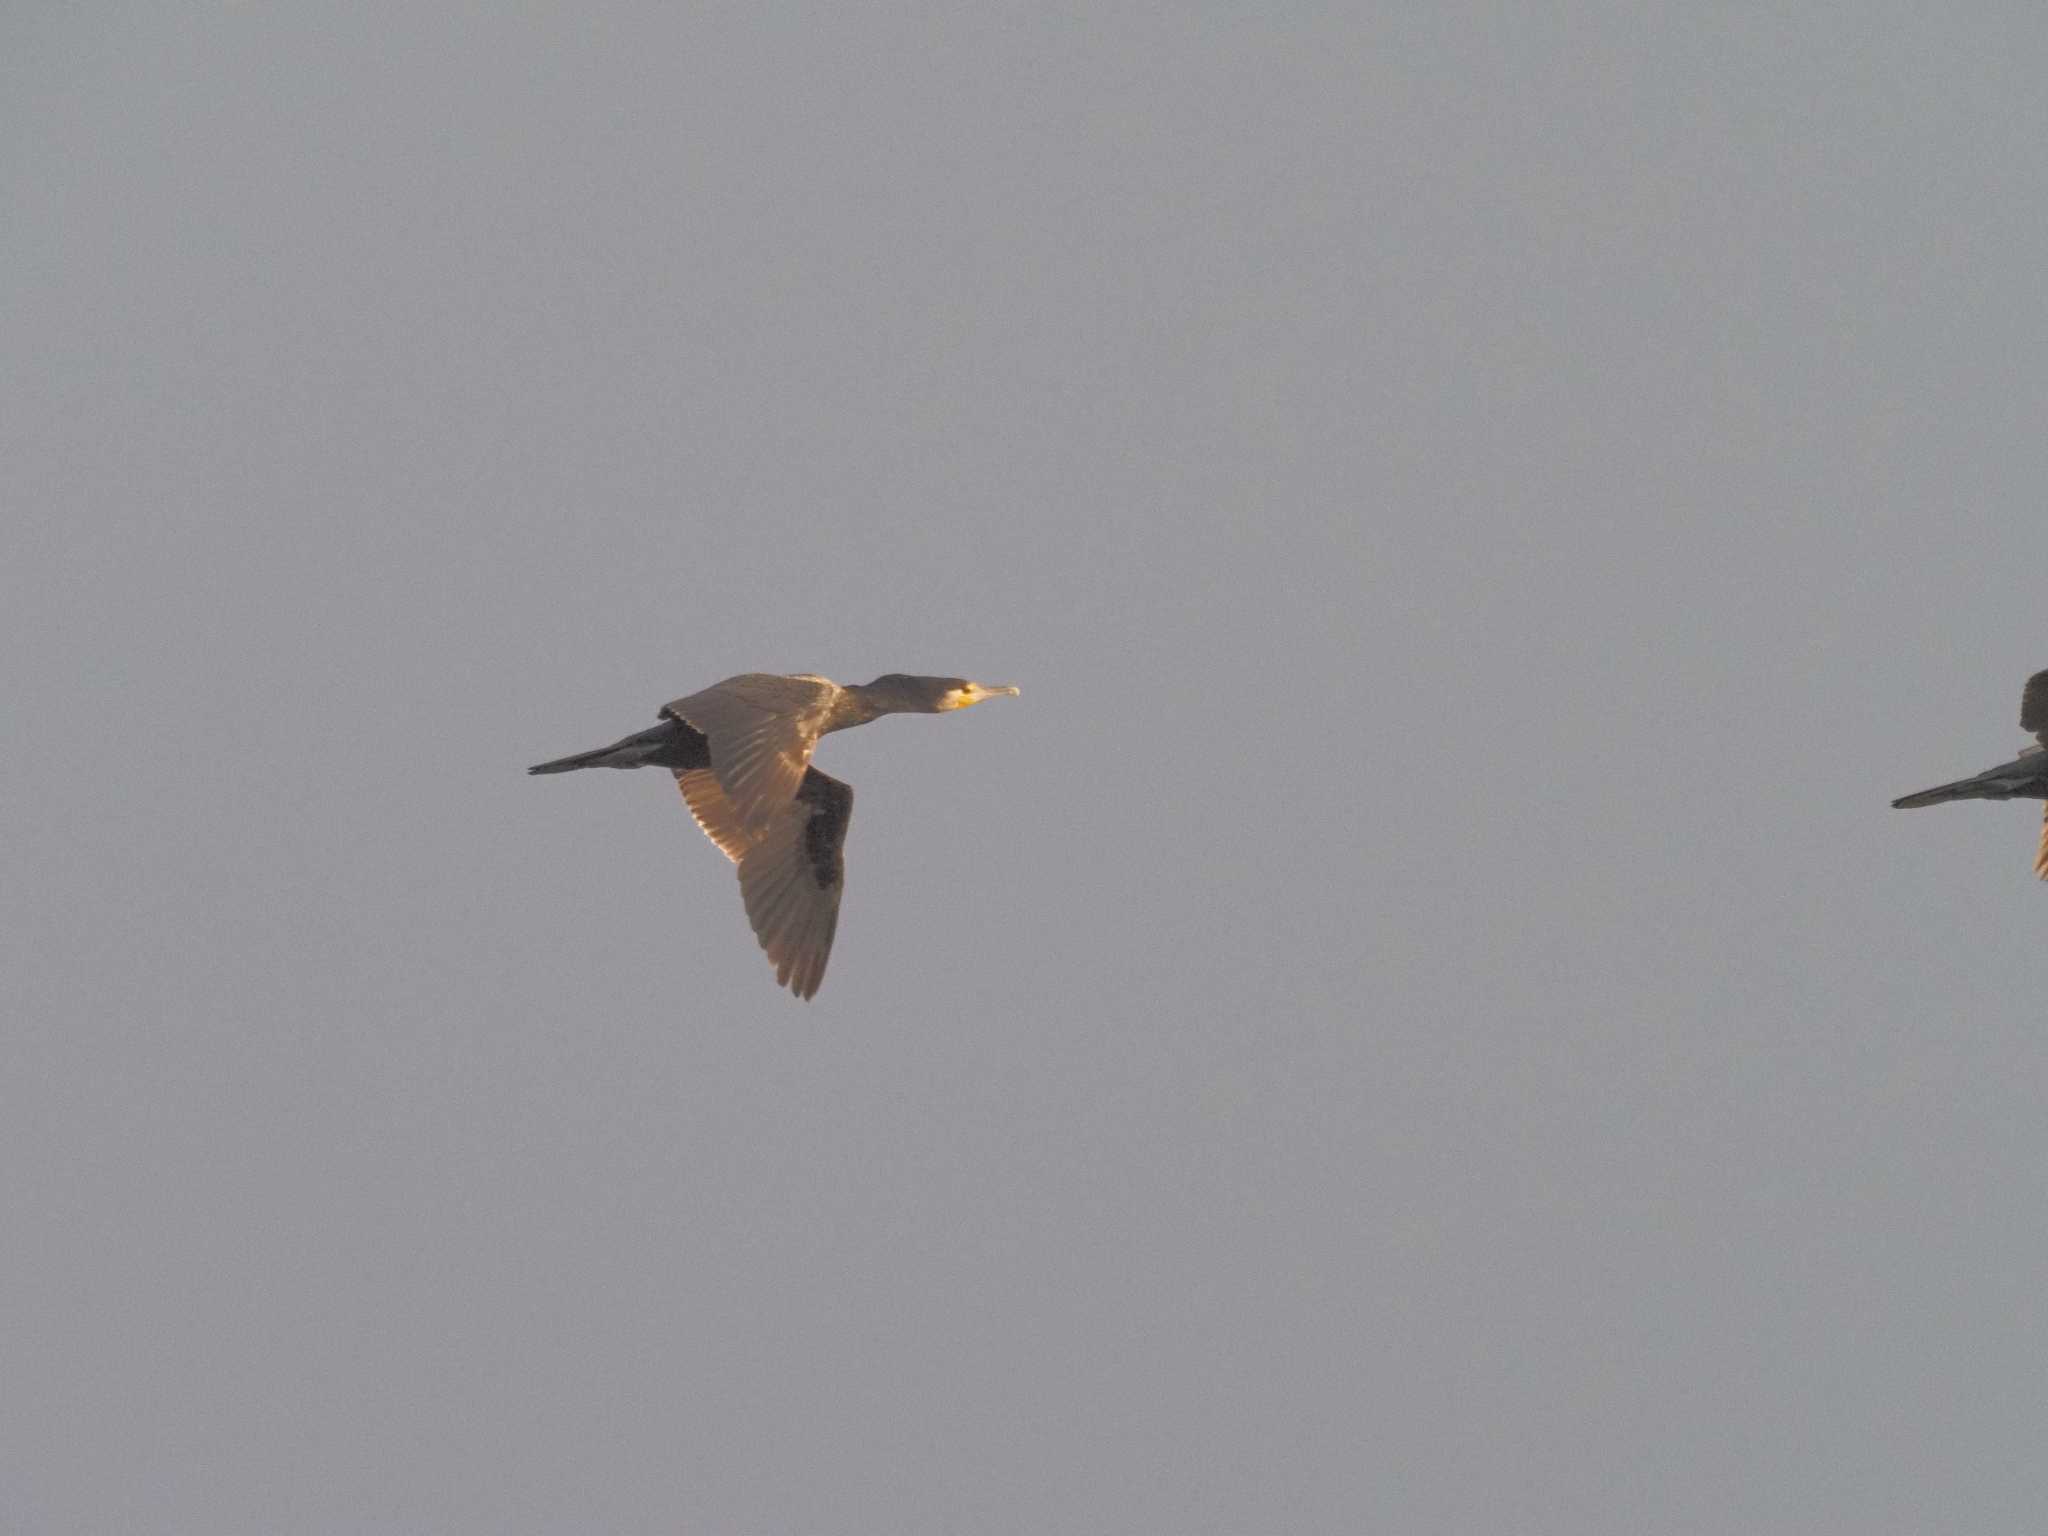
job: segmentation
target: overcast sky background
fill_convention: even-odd
[[[0,29],[1,654],[7,713],[0,875],[0,1526],[21,1532],[491,1536],[495,1533],[2014,1532],[2048,1509],[2048,1075],[2032,804],[1890,812],[1889,798],[2010,757],[2022,678],[2048,662],[2048,19],[2030,7],[1870,4],[1079,6],[278,3],[15,6]],[[840,945],[815,1003],[779,992],[747,929],[732,874],[657,773],[528,780],[524,765],[637,730],[663,701],[741,670],[963,673],[1024,691],[962,716],[887,721],[825,742],[819,764],[858,787]]]

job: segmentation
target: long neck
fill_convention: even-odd
[[[871,685],[843,685],[833,702],[827,721],[820,734],[841,730],[869,722],[883,715],[902,711],[903,705],[893,699],[886,690],[877,690]]]

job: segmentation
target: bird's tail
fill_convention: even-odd
[[[1957,800],[1975,798],[2010,799],[2012,795],[2010,782],[1980,776],[1934,787],[1894,800],[1892,808],[1915,808]]]
[[[553,774],[602,765],[604,758],[615,749],[607,747],[569,756],[532,766],[528,770],[529,774]]]
[[[676,729],[672,723],[666,722],[659,726],[629,736],[608,746],[560,758],[529,767],[529,774],[553,774],[591,767],[635,768],[660,760],[660,749],[673,743]]]

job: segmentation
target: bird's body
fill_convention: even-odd
[[[732,678],[662,707],[659,724],[604,747],[534,766],[529,773],[549,774],[591,767],[665,767],[675,775],[685,802],[702,830],[737,866],[748,918],[781,983],[806,1000],[817,991],[832,946],[844,877],[843,848],[852,805],[852,788],[809,765],[819,737],[893,713],[938,713],[963,708],[995,695],[1018,693],[1015,687],[991,687],[960,679],[888,674],[867,685],[842,686],[820,676],[749,673]]]
[[[2036,798],[2048,801],[2048,748],[2048,671],[2034,673],[2023,689],[2020,728],[2035,733],[2038,745],[2023,750],[2017,758],[1971,777],[1911,794],[1891,802],[1894,808],[1913,808],[1963,799],[1989,799]],[[2048,806],[2044,806],[2044,827],[2033,869],[2041,878],[2048,881]]]

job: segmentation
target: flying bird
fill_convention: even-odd
[[[2034,733],[2038,744],[2022,750],[2018,758],[1966,779],[1924,790],[1893,801],[1893,808],[1915,808],[1954,800],[1980,798],[1991,799],[2032,798],[2048,800],[2048,724],[2048,670],[2030,676],[2023,690],[2020,720],[2021,729]],[[2048,805],[2044,805],[2044,828],[2034,864],[2035,874],[2048,881]]]
[[[747,917],[781,984],[806,1001],[818,991],[834,937],[844,879],[843,851],[853,800],[853,788],[809,765],[819,737],[891,714],[949,712],[1021,690],[1013,686],[990,686],[959,678],[886,674],[865,685],[841,685],[821,676],[747,673],[663,706],[658,725],[601,748],[534,765],[529,774],[549,774],[594,767],[671,769],[688,809],[707,836],[736,865]]]

